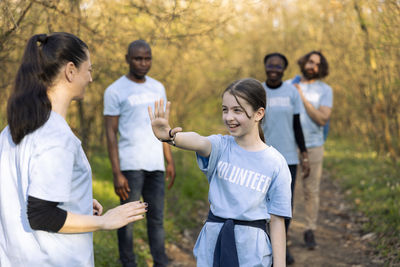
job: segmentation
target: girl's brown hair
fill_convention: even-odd
[[[246,110],[244,109],[239,100],[238,97],[242,98],[248,102],[252,107],[255,112],[260,108],[266,109],[266,101],[267,103],[266,93],[262,85],[258,80],[251,78],[245,78],[233,82],[224,90],[223,95],[227,92],[233,95],[238,103],[243,109],[247,117],[250,118],[250,117]],[[261,124],[264,118],[259,121],[258,127],[259,133],[261,140],[265,143],[264,133],[262,129]]]

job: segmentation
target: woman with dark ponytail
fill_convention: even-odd
[[[115,208],[102,215],[102,206],[92,198],[91,170],[78,138],[72,132],[65,119],[71,100],[83,99],[85,87],[92,81],[90,56],[87,45],[77,37],[68,33],[54,33],[49,35],[43,34],[35,35],[29,40],[15,79],[15,84],[7,105],[7,114],[8,126],[0,133],[0,233],[0,266],[94,266],[92,236],[91,232],[104,229],[116,229],[142,218],[147,209],[145,203],[133,202]]]

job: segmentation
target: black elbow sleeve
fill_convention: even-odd
[[[28,220],[30,225],[33,230],[41,230],[51,232],[58,232],[62,227],[66,221],[67,213],[66,211],[57,207],[58,202],[53,202],[40,199],[30,196],[28,196],[27,212]]]
[[[294,114],[293,119],[293,127],[295,135],[295,139],[300,151],[302,152],[306,152],[307,150],[305,144],[304,136],[303,133],[300,121],[300,115],[298,114]]]

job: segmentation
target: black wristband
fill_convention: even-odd
[[[164,142],[174,146],[176,146],[175,141],[176,134],[172,135],[172,128],[170,129],[168,134],[169,134],[170,139],[158,139],[162,142]]]
[[[175,139],[170,140],[166,140],[158,139],[162,142],[164,142],[174,146],[176,146],[176,144],[174,140]]]

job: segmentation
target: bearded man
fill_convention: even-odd
[[[324,146],[324,139],[323,128],[330,119],[333,102],[332,88],[321,80],[329,74],[329,67],[326,59],[320,51],[311,51],[298,60],[298,64],[302,73],[301,79],[299,83],[295,83],[301,98],[303,104],[300,110],[300,119],[310,163],[310,174],[303,179],[303,188],[305,204],[306,231],[304,233],[304,240],[307,248],[311,250],[317,246],[314,233],[317,228],[317,222],[319,206],[319,192],[322,173],[322,169]],[[302,171],[300,164],[297,169],[299,178]]]

